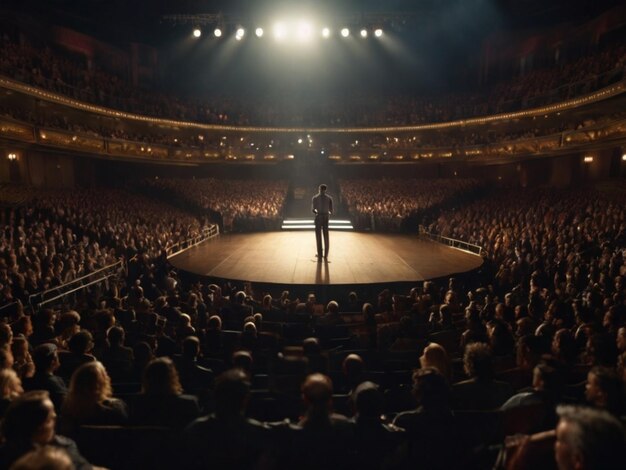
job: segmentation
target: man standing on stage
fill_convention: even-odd
[[[329,218],[333,210],[333,201],[331,197],[326,194],[327,187],[324,183],[319,186],[319,192],[312,199],[312,211],[315,215],[315,229],[317,248],[317,255],[318,261],[321,261],[322,257],[326,259],[328,257],[329,247]],[[322,232],[323,230],[325,252],[322,251]]]

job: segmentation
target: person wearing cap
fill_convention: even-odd
[[[315,230],[318,262],[322,260],[322,257],[327,260],[329,249],[329,218],[333,211],[333,201],[331,197],[326,194],[327,187],[324,183],[319,186],[319,191],[312,199],[312,211],[315,215]],[[322,248],[322,233],[324,238],[324,252]]]
[[[33,354],[33,361],[35,365],[35,372],[33,377],[24,379],[23,386],[26,391],[39,390],[43,390],[47,391],[57,413],[59,413],[67,392],[67,388],[63,378],[54,374],[60,365],[56,346],[51,343],[44,343],[35,348]]]

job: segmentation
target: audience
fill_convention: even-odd
[[[0,323],[0,362],[5,420],[11,427],[10,409],[21,400],[20,376],[26,390],[47,390],[44,401],[61,414],[60,430],[74,436],[82,425],[156,425],[182,431],[181,466],[188,469],[213,465],[225,467],[344,468],[354,462],[369,469],[389,465],[453,468],[463,455],[479,456],[467,442],[470,436],[494,445],[470,416],[508,417],[535,407],[544,407],[543,430],[555,426],[557,405],[584,403],[621,419],[624,413],[624,358],[626,213],[623,187],[610,192],[582,187],[574,189],[480,189],[465,181],[418,214],[433,232],[485,247],[485,263],[480,270],[447,280],[425,281],[406,293],[391,285],[379,293],[337,297],[324,299],[319,292],[303,302],[290,293],[228,283],[218,285],[180,275],[167,264],[167,247],[197,232],[204,226],[196,215],[119,190],[101,190],[99,199],[89,191],[65,192],[36,190],[16,205],[0,211],[0,297],[5,308]],[[31,293],[62,284],[117,260],[121,254],[123,264],[114,278],[68,297],[62,306],[34,308],[27,303]],[[583,426],[560,416],[565,433],[578,432]],[[19,451],[10,451],[11,462],[34,446],[20,438]],[[560,457],[556,457],[568,469],[566,459],[581,459],[582,449]],[[72,444],[49,435],[44,442],[63,442],[72,457]],[[327,305],[325,316],[312,315],[319,303]],[[334,410],[355,414],[352,420]],[[413,392],[409,392],[413,368]]]
[[[55,433],[56,415],[53,404],[49,399],[47,393],[42,391],[34,391],[26,393],[14,401],[7,410],[2,425],[2,433],[3,443],[0,449],[0,468],[8,468],[26,454],[43,446],[49,446],[60,452],[67,454],[75,470],[92,470],[91,466],[80,453],[74,441],[68,438]]]

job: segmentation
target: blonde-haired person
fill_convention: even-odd
[[[21,381],[17,373],[12,369],[0,369],[0,420],[4,415],[6,410],[13,400],[18,397],[24,392]]]
[[[81,425],[118,425],[125,424],[128,420],[127,406],[123,401],[113,398],[111,380],[102,363],[95,361],[81,365],[73,374],[70,381],[68,393],[61,410],[60,427],[63,433],[67,435],[73,435]]]
[[[437,343],[431,342],[424,348],[422,356],[420,356],[420,365],[422,369],[433,368],[441,373],[450,385],[452,377],[451,374],[451,365],[449,357],[444,347]]]
[[[182,394],[182,388],[177,370],[171,359],[164,357],[150,361],[144,370],[142,384],[142,393],[135,400],[133,404],[132,423],[142,425],[153,425],[181,429],[199,416],[200,410],[196,397]]]

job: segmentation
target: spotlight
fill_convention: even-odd
[[[377,28],[374,33],[376,37],[381,37],[383,34],[383,30],[381,28]]]
[[[237,40],[241,40],[243,38],[245,34],[245,30],[242,28],[238,28],[236,32],[236,36],[235,36]]]
[[[276,23],[273,28],[274,36],[277,40],[281,40],[284,39],[287,33],[287,29],[283,23]]]
[[[362,38],[366,38],[368,34],[366,29],[362,29],[360,32],[360,34]]]
[[[220,28],[216,28],[214,31],[214,36],[219,38],[220,37],[222,36],[222,30]]]
[[[193,31],[193,37],[198,38],[201,36],[201,30],[199,28],[195,28]]]
[[[306,41],[310,39],[311,38],[312,30],[311,26],[308,22],[302,21],[298,23],[297,28],[297,38],[302,41]]]
[[[344,28],[341,30],[341,34],[344,38],[349,36],[350,32],[348,28]]]
[[[257,27],[255,31],[255,35],[260,38],[263,37],[264,33],[264,32],[263,28],[259,27]]]
[[[327,38],[331,37],[330,36],[330,29],[328,27],[324,27],[322,30],[322,37]]]

